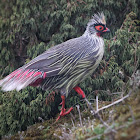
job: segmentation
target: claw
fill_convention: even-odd
[[[56,123],[61,117],[62,116],[57,116],[59,117],[56,119]]]
[[[62,101],[61,103],[58,105],[62,105]]]
[[[56,120],[57,121],[63,116],[64,116],[70,113],[73,109],[73,107],[72,107],[67,111],[66,112],[65,105],[65,97],[63,96],[61,96],[62,100],[62,102],[60,103],[62,106],[60,114]]]
[[[67,112],[65,108],[64,107],[64,112],[61,111],[60,114],[56,120],[57,121],[63,116],[64,116],[70,113],[73,109],[73,107],[71,107]],[[62,109],[61,108],[61,110],[62,110]]]
[[[69,114],[73,109],[73,107],[72,107],[66,112],[64,112],[63,116]]]

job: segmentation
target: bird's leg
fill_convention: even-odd
[[[86,97],[84,92],[83,91],[80,87],[77,86],[73,88],[81,97],[82,95],[82,97],[86,102],[88,105],[90,109],[93,113],[94,115],[95,113],[95,112],[91,104]]]
[[[80,96],[82,96],[83,99],[86,98],[85,94],[81,88],[77,86],[73,88]]]
[[[66,112],[65,105],[65,96],[63,95],[61,96],[62,102],[59,104],[62,105],[61,111],[59,117],[55,120],[57,121],[63,116],[64,116],[70,113],[73,109],[73,107],[72,107],[67,111]]]

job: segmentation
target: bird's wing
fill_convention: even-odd
[[[87,56],[90,51],[84,47],[91,44],[88,44],[88,42],[80,37],[78,38],[72,39],[65,42],[61,44],[55,46],[47,50],[47,51],[35,58],[31,61],[25,65],[15,71],[0,81],[0,86],[2,86],[2,90],[6,91],[10,91],[15,89],[18,90],[22,89],[28,86],[29,85],[36,86],[40,85],[40,84],[46,77],[50,77],[63,74],[68,73],[73,69],[80,59],[81,60],[87,57]]]

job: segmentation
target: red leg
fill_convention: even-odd
[[[73,107],[72,107],[67,111],[66,112],[65,105],[65,96],[63,95],[60,97],[62,98],[62,102],[59,104],[62,105],[61,111],[59,117],[55,120],[57,121],[63,116],[64,116],[70,113],[73,109]]]
[[[92,110],[93,114],[95,114],[95,112],[92,105],[91,104],[87,99],[85,94],[80,87],[77,86],[73,88],[81,97],[82,95],[82,97],[86,102],[91,110]]]
[[[82,95],[82,98],[85,98],[86,97],[85,94],[80,87],[77,86],[73,88],[81,97]]]

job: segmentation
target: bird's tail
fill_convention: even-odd
[[[40,84],[46,76],[46,73],[42,71],[33,69],[25,69],[27,70],[20,68],[16,70],[3,79],[1,80],[0,81],[0,87],[2,87],[2,90],[5,91],[17,90],[18,91],[28,86],[28,85],[33,86],[39,86]]]

